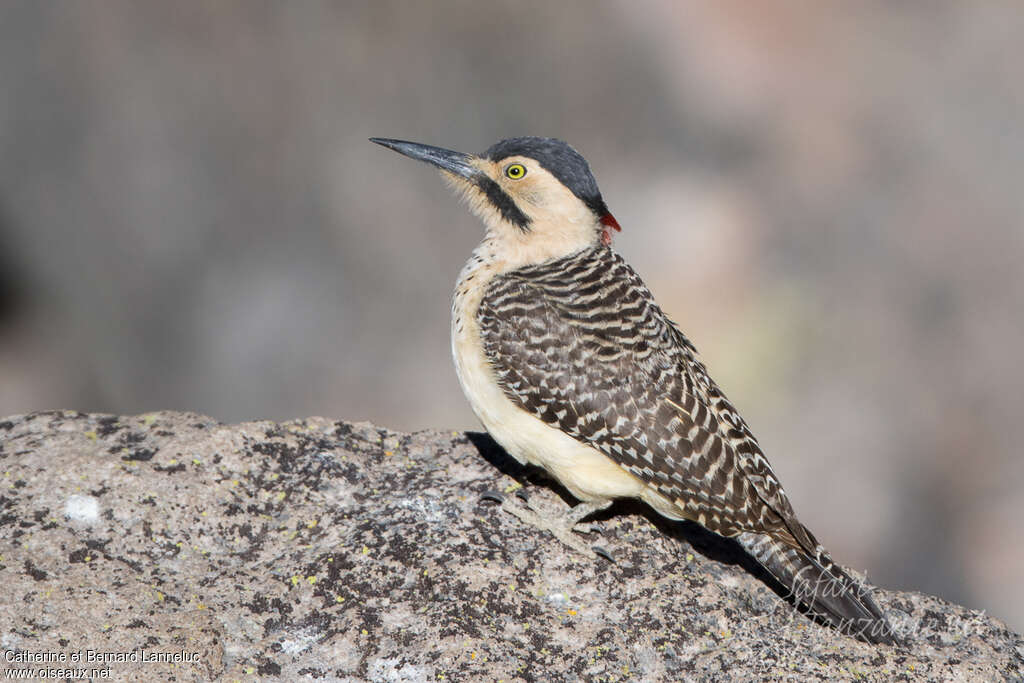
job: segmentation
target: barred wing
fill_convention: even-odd
[[[610,248],[595,247],[564,259],[525,268],[494,278],[481,302],[477,315],[487,356],[507,397],[541,420],[594,447],[677,505],[681,515],[727,537],[747,531],[769,534],[813,554],[818,544],[797,519],[787,498],[749,429],[707,374],[692,345],[664,315],[637,274]]]

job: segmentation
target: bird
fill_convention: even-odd
[[[376,137],[369,141],[436,167],[485,225],[484,236],[459,274],[452,301],[451,342],[456,373],[471,408],[493,439],[514,459],[543,469],[579,501],[558,519],[509,508],[522,519],[542,525],[562,541],[594,556],[572,531],[587,531],[584,519],[623,498],[636,498],[669,520],[689,520],[736,542],[776,579],[811,617],[870,644],[895,644],[898,637],[867,586],[850,577],[801,521],[750,428],[708,373],[694,345],[664,313],[641,278],[613,248],[613,236],[622,229],[607,207],[587,160],[569,144],[555,138],[517,137],[501,140],[479,155],[414,142]]]

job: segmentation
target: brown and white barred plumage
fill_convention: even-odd
[[[881,643],[893,640],[884,617],[870,595],[830,559],[826,551],[800,522],[750,429],[705,371],[692,344],[663,313],[638,275],[609,246],[599,245],[570,256],[497,274],[487,285],[475,313],[487,360],[504,394],[519,407],[575,439],[593,447],[644,483],[652,495],[643,497],[666,517],[692,520],[723,536],[735,538],[814,614],[844,630]]]

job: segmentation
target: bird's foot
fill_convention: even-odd
[[[494,491],[486,491],[481,498],[501,503],[501,509],[515,516],[524,523],[549,532],[565,545],[592,559],[599,554],[610,561],[615,561],[607,550],[596,546],[592,549],[576,534],[596,532],[600,527],[595,523],[581,522],[584,518],[609,506],[612,501],[594,502],[582,502],[566,510],[559,509],[558,503],[539,500],[535,497],[528,496],[521,488],[514,496],[522,501],[522,504],[510,497]]]

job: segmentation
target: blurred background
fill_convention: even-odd
[[[565,138],[586,156],[622,229],[616,244],[702,353],[716,378],[753,426],[801,515],[838,558],[885,587],[926,591],[992,613],[1024,631],[1024,465],[1018,432],[1024,413],[1024,13],[1019,3],[662,2],[326,3],[5,2],[0,7],[0,415],[59,408],[134,414],[159,409],[194,410],[227,421],[322,415],[404,428],[479,429],[457,385],[449,356],[448,323],[450,287],[482,230],[431,170],[367,142],[369,136],[398,137],[477,153],[503,137],[528,134]]]

